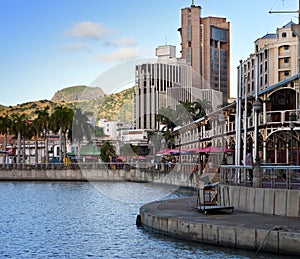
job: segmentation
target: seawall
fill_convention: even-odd
[[[191,209],[190,204],[196,205],[196,198],[189,198],[155,202],[144,205],[140,209],[141,223],[143,227],[163,234],[183,239],[204,243],[249,250],[270,252],[279,254],[300,255],[300,222],[298,218],[289,218],[271,215],[234,211],[233,214],[225,212],[205,215],[202,213]]]
[[[182,173],[178,171],[163,172],[155,171],[148,172],[146,171],[135,169],[128,170],[98,169],[81,169],[73,170],[69,169],[63,170],[38,170],[34,169],[24,170],[16,170],[18,169],[6,170],[1,169],[0,172],[0,181],[8,180],[9,181],[123,181],[121,180],[140,182],[148,182],[171,185],[194,188],[197,187],[197,180],[195,174],[186,173]]]

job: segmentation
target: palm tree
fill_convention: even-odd
[[[176,106],[176,110],[175,115],[178,120],[178,124],[181,125],[187,124],[188,123],[192,121],[193,121],[193,107],[191,103],[192,102],[186,101],[182,102],[178,102],[180,103]]]
[[[37,135],[36,134],[36,130],[33,125],[32,122],[26,121],[24,127],[25,125],[23,132],[22,131],[23,143],[23,163],[26,162],[26,140],[31,140],[33,136]],[[29,161],[27,162],[30,162],[30,147],[29,150]]]
[[[55,107],[53,114],[52,112],[50,123],[51,121],[51,128],[57,133],[58,131],[60,140],[59,143],[60,148],[59,149],[59,160],[61,164],[63,161],[62,154],[63,138],[64,140],[64,158],[66,155],[66,142],[67,132],[71,129],[74,115],[74,111],[68,107],[58,106],[59,107]]]
[[[174,148],[175,141],[174,136],[174,134],[168,129],[163,133],[162,137],[163,136],[167,144],[167,147],[170,148]]]
[[[36,133],[35,138],[35,162],[37,165],[38,161],[38,139],[40,134],[42,134],[44,138],[44,147],[45,161],[46,167],[47,169],[49,159],[48,148],[48,136],[50,124],[50,116],[49,111],[50,107],[46,106],[43,110],[37,110],[35,113],[37,116],[33,123],[34,128]]]
[[[174,110],[173,110],[169,107],[165,108],[161,108],[156,116],[156,118],[157,122],[163,125],[166,125],[163,127],[169,129],[173,131],[174,129],[177,125],[178,119]]]
[[[0,116],[0,134],[4,135],[4,137],[3,150],[6,151],[7,147],[7,136],[9,132],[9,130],[11,126],[11,119],[7,116],[9,115],[4,115],[6,116]],[[5,152],[5,160],[4,158],[3,163],[6,163],[7,155]]]
[[[193,102],[192,106],[193,105],[194,112],[193,116],[194,120],[196,120],[202,117],[206,116],[206,114],[212,112],[212,107],[210,101],[207,100],[203,100],[197,99]]]
[[[83,114],[80,108],[75,110],[72,128],[72,139],[78,141],[78,156],[80,156],[80,152],[81,140],[82,142],[85,138],[88,141],[90,141],[92,137],[92,133],[94,132],[94,127],[89,122],[88,123],[89,119],[86,114]]]
[[[17,166],[19,167],[21,160],[21,141],[22,133],[24,130],[26,126],[26,118],[25,114],[13,114],[12,117],[12,123],[11,128],[13,133],[17,135]]]

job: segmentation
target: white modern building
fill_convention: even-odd
[[[169,107],[173,109],[182,101],[183,102],[187,101],[192,102],[198,99],[209,101],[215,108],[222,103],[222,93],[207,88],[203,89],[200,88],[199,79],[199,74],[194,72],[191,66],[186,64],[185,60],[176,58],[176,47],[171,45],[165,45],[156,47],[157,61],[143,64],[136,66],[135,107],[135,112],[134,116],[136,129],[147,129],[158,130],[159,126],[156,120],[156,116],[161,108],[165,108]]]

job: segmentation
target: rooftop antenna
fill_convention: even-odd
[[[194,1],[195,0],[192,0],[192,5],[190,6],[195,6]]]
[[[165,45],[167,45],[167,38],[165,38]]]

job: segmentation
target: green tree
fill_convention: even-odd
[[[4,137],[3,150],[6,151],[7,147],[7,136],[9,132],[9,130],[11,126],[11,118],[7,115],[3,116],[0,116],[0,134],[4,135]],[[5,160],[4,158],[3,163],[6,163],[7,158],[7,154],[5,152]]]
[[[115,148],[110,144],[112,143],[106,142],[101,146],[100,153],[100,157],[102,161],[108,163],[106,162],[110,162],[110,158],[116,156]]]
[[[156,116],[156,118],[157,122],[161,125],[164,125],[164,129],[166,128],[171,130],[172,132],[177,125],[178,119],[174,110],[169,107],[166,108],[161,108]]]
[[[88,141],[90,141],[92,137],[92,135],[94,131],[94,127],[89,122],[89,120],[86,114],[85,113],[83,114],[80,108],[75,110],[73,122],[72,127],[72,140],[77,140],[78,142],[78,156],[80,156],[80,152],[81,142],[82,141],[85,139]]]
[[[48,145],[48,137],[50,125],[50,115],[49,111],[50,107],[46,106],[43,110],[36,110],[35,112],[36,118],[33,122],[33,126],[35,129],[35,134],[36,132],[35,139],[35,162],[37,165],[38,161],[38,139],[40,134],[43,136],[44,140],[44,149],[46,168],[48,165],[49,160]]]
[[[58,106],[57,108],[56,106],[51,116],[50,122],[51,128],[55,133],[59,133],[59,160],[61,164],[63,162],[62,151],[62,145],[64,148],[64,158],[66,155],[66,144],[67,132],[72,129],[72,124],[74,115],[74,111],[68,107]]]
[[[194,121],[201,118],[201,117],[205,117],[207,113],[213,112],[212,111],[212,107],[210,101],[206,100],[202,100],[198,99],[196,101],[192,103],[193,109],[193,114],[192,114]]]
[[[13,114],[12,116],[12,120],[11,129],[13,134],[17,135],[17,164],[18,168],[21,162],[21,142],[22,132],[25,130],[26,126],[26,118],[25,114]]]
[[[170,148],[174,148],[175,140],[174,135],[168,128],[162,135],[164,138],[167,144],[167,147]]]

